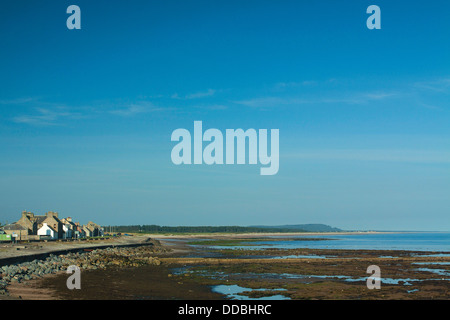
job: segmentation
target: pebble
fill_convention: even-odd
[[[152,245],[129,248],[113,247],[102,249],[96,249],[89,252],[81,251],[83,252],[68,253],[64,255],[57,255],[51,254],[44,260],[35,260],[18,264],[3,266],[0,269],[0,295],[8,294],[7,287],[11,282],[21,282],[25,280],[29,280],[44,275],[67,270],[67,267],[71,265],[77,265],[83,270],[91,270],[104,269],[110,266],[123,266],[125,267],[147,265],[160,265],[158,258],[149,256],[149,254],[168,252],[168,250],[163,247],[156,241],[151,240]]]

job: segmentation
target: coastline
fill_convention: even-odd
[[[143,252],[143,240],[149,238],[149,234],[132,237],[136,246],[127,248],[97,248],[101,255],[113,250],[119,260],[113,263],[105,263],[106,268],[83,268],[83,290],[68,290],[65,283],[68,276],[63,270],[34,279],[12,283],[7,287],[12,296],[0,296],[0,299],[85,299],[207,299],[227,299],[224,294],[213,292],[212,288],[216,286],[240,286],[248,288],[247,296],[255,298],[273,293],[275,288],[283,288],[285,297],[296,299],[448,299],[449,281],[432,272],[448,268],[450,256],[428,256],[428,252],[397,250],[361,250],[301,248],[295,249],[281,249],[235,250],[224,247],[220,249],[189,245],[191,239],[208,239],[237,241],[241,239],[270,237],[270,234],[260,234],[154,235],[151,241],[157,241],[165,249],[158,252]],[[365,285],[367,265],[377,264],[382,268],[385,281],[392,281],[382,285],[385,292],[368,291]],[[417,264],[423,264],[427,271],[417,272]],[[332,233],[308,233],[326,236]],[[304,233],[288,234],[294,236],[307,235]]]
[[[362,232],[356,231],[349,231],[347,232],[282,232],[276,233],[272,232],[256,233],[208,233],[186,234],[158,234],[150,233],[134,234],[137,235],[144,235],[152,238],[159,239],[169,239],[173,238],[177,239],[202,238],[219,238],[223,237],[228,238],[248,238],[246,237],[255,238],[263,237],[286,236],[314,236],[341,235],[356,235],[379,234],[386,234],[409,233],[416,233],[407,231],[403,232],[383,231],[366,231]]]
[[[20,244],[0,243],[0,267],[16,258],[24,260],[36,255],[59,254],[73,250],[115,247],[139,246],[141,242],[148,238],[160,240],[169,239],[201,239],[205,238],[210,239],[233,238],[253,238],[283,236],[316,236],[339,235],[356,235],[379,234],[418,233],[415,231],[349,231],[347,232],[305,232],[273,233],[210,233],[188,234],[165,234],[143,233],[132,233],[132,236],[123,236],[115,238],[78,241],[72,241],[62,242],[58,241],[42,242],[33,242]]]
[[[108,265],[98,266],[98,257],[87,259],[95,264],[81,263],[80,259],[76,260],[82,265],[83,290],[70,290],[65,286],[68,275],[65,270],[56,271],[33,277],[28,280],[11,281],[6,287],[8,293],[0,295],[0,300],[87,300],[145,299],[187,299],[199,299],[206,300],[224,299],[223,295],[211,291],[208,286],[192,283],[183,283],[173,278],[168,265],[161,265],[161,257],[167,256],[174,257],[184,254],[190,251],[185,245],[160,245],[159,241],[145,236],[146,241],[141,241],[139,246],[107,248],[101,246],[88,254],[107,254],[114,250],[114,259]],[[152,285],[142,289],[152,289],[143,297],[130,296],[125,292],[135,290],[141,284],[145,284],[151,281]],[[119,281],[115,278],[126,278],[134,273],[133,277],[142,275],[145,277],[128,287],[124,281]],[[104,280],[113,275],[109,285],[105,287]],[[136,268],[145,269],[144,273],[140,272],[136,274]],[[149,246],[149,242],[157,245]],[[56,257],[51,254],[52,259]],[[118,289],[114,288],[118,284]]]
[[[85,249],[97,249],[111,247],[116,247],[139,246],[141,242],[148,238],[164,241],[164,239],[224,239],[278,237],[290,236],[294,237],[309,236],[346,235],[390,234],[422,233],[418,231],[349,231],[347,232],[300,232],[278,233],[210,233],[188,234],[131,233],[132,236],[124,236],[102,240],[101,239],[77,241],[65,241],[33,242],[20,244],[0,243],[0,266],[7,264],[15,263],[37,258],[44,257],[50,254],[63,254],[67,252]]]
[[[82,271],[97,270],[104,270],[111,266],[130,267],[136,267],[144,265],[159,265],[160,261],[154,256],[155,254],[162,255],[169,251],[156,240],[146,237],[145,239],[139,238],[138,241],[116,241],[113,245],[104,243],[94,247],[85,245],[81,246],[66,246],[66,250],[62,251],[60,245],[57,252],[54,247],[43,249],[46,253],[34,254],[28,254],[21,256],[16,256],[3,259],[0,268],[0,297],[8,295],[11,289],[14,285],[25,284],[33,284],[34,279],[37,284],[41,280],[59,274],[65,273],[69,266],[73,265],[78,266]],[[13,259],[19,262],[8,264],[4,262]]]
[[[137,246],[149,236],[141,236],[120,237],[114,238],[77,241],[59,241],[39,242],[19,243],[15,244],[9,243],[0,243],[0,266],[19,261],[25,261],[30,258],[31,260],[40,255],[59,254],[72,251],[88,249],[94,249],[112,247],[118,247]]]

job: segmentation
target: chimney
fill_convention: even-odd
[[[27,217],[31,220],[32,217],[33,219],[34,215],[34,214],[25,210],[26,211],[22,211],[22,217]]]
[[[46,213],[46,216],[49,217],[49,216],[58,217],[58,213],[56,212],[50,211]]]

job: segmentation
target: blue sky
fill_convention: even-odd
[[[40,214],[52,210],[84,222],[91,219],[101,224],[228,225],[324,223],[345,229],[420,230],[450,230],[450,25],[448,1],[160,1],[18,1],[0,2],[0,221],[15,221],[23,209]],[[259,176],[259,165],[208,165],[175,166],[171,161],[171,132],[179,127],[193,130],[194,120],[202,120],[204,128],[280,129],[280,170],[276,176]],[[382,30],[368,30],[366,9],[371,3],[381,7]],[[72,4],[81,7],[81,30],[66,29],[67,7]]]

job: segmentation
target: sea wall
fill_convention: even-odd
[[[111,246],[104,248],[89,248],[64,250],[63,252],[56,252],[10,258],[13,263],[5,264],[0,268],[0,294],[7,294],[7,286],[13,282],[20,282],[38,278],[42,276],[67,270],[67,266],[74,265],[79,266],[82,271],[86,270],[105,269],[112,266],[119,267],[134,267],[147,264],[160,265],[160,260],[154,254],[167,252],[169,250],[164,247],[156,240],[152,240],[139,244],[133,244],[118,246]]]

